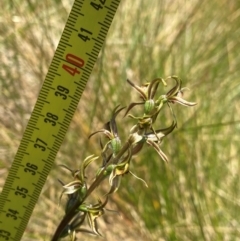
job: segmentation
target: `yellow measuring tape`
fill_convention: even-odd
[[[46,77],[27,127],[24,134],[0,197],[0,241],[7,240],[20,240],[26,227],[31,214],[40,194],[42,188],[50,171],[57,153],[63,140],[84,89],[92,70],[104,41],[120,1],[121,0],[75,0],[74,4],[71,11],[56,51]]]

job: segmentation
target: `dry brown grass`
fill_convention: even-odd
[[[147,181],[150,187],[146,189],[139,183],[129,177],[124,181],[119,192],[112,197],[109,208],[120,210],[121,216],[110,213],[99,224],[105,240],[190,240],[225,240],[240,240],[240,225],[239,221],[240,201],[239,175],[240,171],[239,158],[239,99],[240,87],[239,83],[240,43],[240,4],[233,0],[193,1],[173,0],[130,1],[122,0],[112,25],[104,47],[99,57],[63,144],[56,159],[56,164],[62,163],[76,167],[86,154],[99,152],[96,140],[86,141],[92,130],[97,130],[109,117],[113,107],[120,103],[126,106],[131,88],[126,84],[126,77],[138,83],[157,77],[164,77],[175,74],[182,78],[185,86],[191,87],[191,91],[186,93],[188,99],[199,102],[195,109],[176,108],[179,125],[178,131],[164,142],[162,147],[171,159],[168,165],[161,163],[156,154],[146,151],[135,160],[134,167],[137,173]],[[24,1],[20,0],[12,1],[3,0],[0,4],[0,57],[1,61],[0,76],[0,177],[0,187],[2,187],[15,154],[58,42],[73,1],[46,1]],[[65,174],[55,165],[47,180],[22,240],[49,240],[63,214],[62,208],[57,206],[61,188],[57,180],[58,176]],[[97,240],[87,235],[83,235],[82,240]],[[168,122],[163,116],[161,122]]]

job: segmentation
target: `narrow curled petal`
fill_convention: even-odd
[[[149,85],[148,88],[148,99],[153,99],[155,95],[158,88],[159,83],[161,82],[165,85],[166,85],[165,81],[161,78],[157,78],[153,80],[152,80]]]
[[[75,230],[77,234],[79,232],[86,233],[94,235],[98,235],[96,233],[90,230],[88,230],[83,228],[79,228]]]
[[[127,80],[127,81],[133,88],[137,90],[138,94],[139,93],[143,100],[146,100],[147,99],[147,95],[145,91],[146,87],[142,87],[138,86],[133,83],[128,79]]]
[[[102,158],[103,156],[105,161],[108,156],[108,152],[109,146],[111,142],[111,140],[109,140],[102,149],[101,154],[102,154]]]
[[[112,153],[108,155],[107,155],[102,152],[102,156],[103,162],[102,163],[102,167],[105,167],[108,162],[109,164],[109,162],[111,159],[113,155],[113,153]]]
[[[171,125],[172,126],[170,126],[166,128],[159,129],[155,131],[158,135],[158,133],[163,133],[165,136],[169,134],[175,129],[177,124],[176,121],[173,121]]]
[[[75,229],[71,235],[70,234],[71,241],[75,241],[76,239],[76,234]]]
[[[77,190],[79,190],[77,189],[83,185],[83,184],[80,180],[76,180],[74,181],[73,181],[63,186],[64,190],[65,189],[64,193],[68,194],[72,194],[73,193]]]
[[[144,102],[134,102],[130,104],[127,109],[124,115],[125,117],[133,107],[137,105],[144,105]]]
[[[100,232],[98,230],[98,225],[96,219],[96,218],[100,216],[99,214],[96,216],[93,214],[89,212],[87,214],[89,225],[95,234],[99,236],[102,236]]]
[[[97,213],[103,211],[103,209],[106,205],[108,202],[108,196],[107,196],[105,201],[104,202],[103,204],[102,202],[99,198],[98,201],[98,203],[94,205],[88,205],[87,208],[88,211],[93,213]]]
[[[91,227],[92,231],[96,234],[100,236],[103,236],[99,233],[98,228],[98,227],[96,219],[104,214],[104,208],[108,201],[108,195],[104,203],[101,202],[101,200],[99,200],[99,203],[91,207],[90,205],[88,208],[87,215],[90,227]]]
[[[169,98],[168,100],[174,103],[178,103],[184,106],[193,106],[197,104],[198,103],[193,102],[189,102],[185,100],[180,97],[176,96]]]
[[[133,126],[130,130],[130,134],[132,134],[138,131],[138,129],[139,129],[137,124]]]
[[[177,94],[181,89],[181,79],[176,76],[171,76],[169,77],[165,80],[170,79],[174,79],[176,83],[176,84],[172,89],[168,91],[167,95],[168,97],[177,95]]]
[[[71,173],[74,178],[78,178],[78,176],[79,170],[73,170],[66,166],[67,165],[60,164],[59,166],[64,168],[71,172]]]
[[[138,117],[131,115],[133,114],[128,114],[128,117],[133,118],[131,119],[140,120],[144,118],[142,117]]]
[[[161,141],[163,138],[164,137],[169,134],[174,130],[176,126],[176,122],[174,120],[171,125],[170,127],[169,125],[169,127],[156,130],[154,130],[151,132],[145,134],[145,137],[149,140],[156,142]]]
[[[135,177],[137,179],[143,182],[146,187],[148,188],[148,186],[146,182],[141,178],[137,176],[133,173],[130,171],[128,172]]]
[[[105,136],[109,138],[107,139],[111,139],[114,138],[113,134],[109,131],[105,129],[101,129],[97,131],[96,131],[89,135],[88,139],[89,137],[89,139],[94,135],[98,133],[103,133],[105,135],[107,135]]]
[[[108,193],[104,195],[109,195],[117,191],[119,187],[121,182],[121,178],[123,177],[120,176],[116,176],[112,179],[111,183],[111,187]]]
[[[104,125],[104,128],[110,132],[114,137],[118,136],[117,124],[116,123],[115,119],[117,116],[125,107],[118,108],[121,106],[119,105],[117,106],[116,106],[112,112],[112,115],[111,120]]]
[[[99,158],[98,156],[90,155],[81,162],[80,171],[80,179],[83,183],[85,179],[85,175],[84,175],[86,167],[92,162]]]
[[[60,194],[58,205],[60,205],[61,201],[61,200],[63,193],[61,193],[61,196]],[[62,181],[58,179],[58,180],[61,184],[63,187],[65,185]]]
[[[117,116],[125,107],[120,107],[120,105],[118,105],[113,109],[112,116],[111,120],[114,120]]]
[[[158,144],[156,142],[149,140],[145,141],[154,148],[162,159],[164,160],[162,161],[168,162],[168,158],[167,157],[160,148]]]
[[[72,194],[78,190],[79,190],[79,188],[83,186],[83,184],[80,180],[77,180],[73,181],[63,186],[64,190],[65,189],[62,193],[63,194]]]
[[[66,165],[60,164],[58,166],[62,167],[70,171],[71,172],[73,172],[73,170],[72,170],[68,167]]]
[[[154,98],[154,96],[158,88],[159,83],[160,79],[155,79],[151,81],[148,87],[148,99],[150,99]]]

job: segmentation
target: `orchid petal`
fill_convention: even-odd
[[[147,99],[147,95],[146,95],[145,91],[143,91],[144,88],[138,86],[133,83],[128,79],[127,80],[127,81],[133,88],[137,90],[137,91],[143,99],[144,100],[146,100]]]
[[[125,117],[128,113],[134,106],[139,105],[144,105],[145,102],[133,102],[135,103],[131,103],[128,107],[124,115]]]
[[[113,193],[117,191],[120,185],[122,176],[116,176],[112,179],[111,183],[111,187],[108,193],[104,195],[108,195]]]
[[[98,227],[97,223],[96,218],[100,216],[96,216],[89,212],[87,214],[89,225],[95,234],[99,236],[102,236],[100,232],[99,234]]]
[[[117,124],[116,123],[115,119],[119,112],[120,114],[121,110],[122,110],[126,107],[120,107],[122,108],[118,109],[120,105],[119,105],[117,106],[116,106],[112,112],[112,115],[111,120],[104,125],[104,128],[113,134],[115,137],[118,136]]]
[[[80,168],[80,177],[79,177],[82,182],[84,182],[85,178],[85,175],[84,175],[86,167],[92,162],[99,158],[98,156],[91,155],[89,156],[82,161]]]
[[[140,135],[136,132],[132,134],[131,134],[128,139],[129,143],[132,145],[136,144],[142,141],[143,141],[144,137],[141,135]]]
[[[146,187],[148,188],[148,186],[146,182],[141,178],[137,176],[133,173],[130,171],[128,172],[135,177],[137,179],[143,182]]]
[[[159,78],[157,78],[152,81],[150,83],[148,87],[148,99],[153,99],[158,88],[159,83],[161,79]]]
[[[174,104],[175,102],[180,104],[184,106],[193,106],[197,104],[198,103],[193,102],[189,102],[185,100],[180,97],[176,96],[169,98],[169,101],[173,102]]]
[[[135,155],[142,150],[143,145],[144,147],[144,142],[140,142],[136,144],[132,149],[132,155]]]
[[[162,159],[164,160],[162,161],[168,162],[168,158],[167,157],[156,143],[150,140],[145,141],[154,148]]]
[[[163,137],[164,137],[169,134],[174,130],[176,126],[176,122],[174,120],[171,125],[170,127],[169,125],[169,127],[156,130],[153,130],[153,132],[150,132],[145,134],[146,138],[151,140],[152,141],[159,141],[163,139]]]
[[[181,79],[176,76],[169,76],[171,77],[167,77],[166,80],[169,79],[174,79],[176,82],[176,84],[172,89],[168,91],[167,96],[169,97],[174,96],[180,91],[181,87]]]

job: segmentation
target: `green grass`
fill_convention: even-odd
[[[92,131],[100,128],[108,119],[113,108],[118,104],[127,105],[126,93],[134,93],[126,81],[126,77],[136,83],[142,83],[157,77],[166,77],[174,74],[182,77],[183,85],[192,89],[185,92],[186,99],[198,102],[197,106],[189,108],[174,106],[178,121],[178,129],[163,141],[162,148],[171,160],[169,164],[164,164],[153,150],[147,147],[133,162],[134,173],[148,181],[149,189],[145,188],[142,183],[130,176],[126,176],[119,191],[111,197],[109,207],[120,211],[122,217],[108,212],[100,224],[100,228],[107,240],[164,240],[168,241],[217,240],[240,240],[240,186],[239,143],[240,117],[239,100],[240,86],[239,81],[240,67],[240,3],[236,1],[222,0],[202,1],[198,0],[188,1],[179,0],[173,1],[161,0],[141,1],[132,1],[122,0],[113,22],[103,49],[100,54],[78,108],[56,160],[56,164],[64,164],[76,167],[87,154],[100,152],[96,142],[97,138],[87,141],[87,137]],[[0,5],[0,57],[1,61],[0,76],[0,139],[0,174],[0,186],[2,187],[15,154],[61,34],[73,1],[10,1],[4,0]],[[47,181],[22,240],[49,240],[63,214],[62,208],[57,206],[61,188],[56,179],[65,172],[55,165]],[[160,118],[163,126],[169,124],[167,116]],[[85,234],[83,240],[93,240]]]

